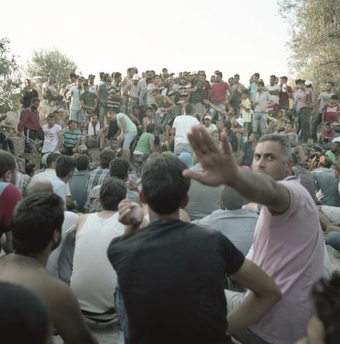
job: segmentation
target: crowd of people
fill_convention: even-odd
[[[22,108],[17,129],[26,139],[20,155],[6,136],[5,116],[0,117],[0,221],[2,256],[0,263],[0,288],[4,305],[1,316],[9,343],[19,343],[25,338],[34,338],[35,343],[48,343],[51,334],[59,334],[66,343],[97,343],[86,325],[121,326],[125,343],[267,343],[280,344],[303,343],[337,343],[340,333],[340,276],[332,273],[327,245],[331,246],[333,256],[340,259],[340,129],[338,100],[331,81],[317,97],[310,80],[296,80],[294,86],[289,85],[287,77],[271,76],[267,85],[256,72],[245,87],[237,73],[224,82],[222,72],[217,70],[209,80],[204,71],[181,72],[176,76],[164,68],[160,74],[148,70],[139,76],[137,67],[131,67],[124,78],[121,73],[100,73],[98,84],[91,73],[87,79],[70,72],[70,85],[58,90],[54,77],[49,77],[39,93],[27,79],[22,99]],[[36,148],[41,158],[39,163],[32,163],[32,151]],[[42,116],[42,104],[54,109]],[[99,151],[98,161],[92,157],[95,150]],[[21,300],[11,306],[10,298]],[[21,332],[14,330],[14,325],[23,328]],[[14,314],[20,314],[20,320],[14,318]]]

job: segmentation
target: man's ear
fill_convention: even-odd
[[[184,199],[183,199],[180,205],[180,208],[184,209],[188,204],[189,202],[189,196],[187,193]]]
[[[10,170],[9,170],[5,172],[3,176],[4,181],[8,183],[11,183],[13,176],[13,172]]]
[[[60,240],[61,234],[61,228],[60,230],[56,229],[53,232],[51,240],[53,241],[53,244],[57,244]]]

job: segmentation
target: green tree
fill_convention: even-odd
[[[293,72],[297,73],[298,76],[305,78],[312,79],[317,87],[328,81],[334,81],[340,91],[340,11],[339,0],[278,0],[281,15],[285,18],[290,25],[291,29],[291,39],[288,43],[292,53],[290,66]]]
[[[20,105],[19,101],[21,89],[21,68],[18,64],[16,56],[11,53],[10,46],[10,40],[7,38],[1,38],[0,41],[0,114],[14,109],[18,109]]]
[[[52,76],[55,78],[59,88],[64,88],[69,82],[69,76],[70,72],[74,72],[78,69],[76,63],[57,49],[55,48],[50,50],[42,49],[38,50],[34,50],[32,58],[28,62],[27,69],[27,73],[29,77],[33,80],[36,86],[41,90],[43,83],[47,81],[48,76]]]

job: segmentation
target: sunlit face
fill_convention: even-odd
[[[234,83],[237,84],[238,84],[240,79],[238,75],[234,75]]]
[[[47,118],[47,122],[50,128],[51,127],[52,128],[56,123],[56,119],[54,118]]]
[[[212,136],[213,140],[217,143],[219,143],[220,139],[219,141],[219,134],[217,133],[213,133]]]
[[[260,92],[261,92],[263,88],[262,85],[257,85],[257,91]]]
[[[215,81],[216,83],[220,83],[222,80],[221,76],[219,75],[215,75]]]
[[[275,85],[276,79],[277,78],[271,77],[270,78],[270,84],[271,86]]]
[[[146,112],[146,116],[150,118],[151,116],[152,118],[152,111],[149,109],[147,109]]]
[[[157,76],[155,76],[154,81],[154,82],[157,86],[160,82],[160,78],[157,74]]]
[[[252,166],[253,171],[262,173],[266,174],[270,176],[276,180],[282,180],[288,176],[290,172],[291,166],[291,161],[284,158],[282,154],[282,150],[280,144],[274,141],[265,141],[257,144],[254,155]]]

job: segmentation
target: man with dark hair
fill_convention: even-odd
[[[87,191],[87,200],[84,209],[87,212],[97,212],[101,210],[100,203],[96,202],[95,201],[98,195],[96,191],[94,190],[97,185],[102,185],[106,180],[110,178],[110,174],[109,167],[110,161],[114,159],[116,155],[113,150],[108,149],[101,152],[99,156],[100,166],[96,169],[90,173],[88,180],[85,187]],[[94,201],[97,205],[97,207],[93,207]]]
[[[315,204],[309,193],[300,183],[298,177],[290,175],[293,163],[291,156],[291,146],[289,140],[282,135],[266,135],[260,138],[255,150],[252,168],[253,172],[247,171],[238,166],[231,150],[225,133],[222,134],[223,150],[218,148],[203,128],[199,127],[193,129],[188,137],[202,165],[204,172],[199,174],[191,170],[184,171],[184,175],[205,184],[214,186],[223,184],[231,186],[249,201],[263,205],[255,230],[254,243],[254,254],[251,260],[272,277],[282,291],[283,298],[262,320],[245,330],[237,332],[234,336],[237,340],[247,343],[293,343],[304,335],[306,326],[312,313],[312,301],[309,294],[313,286],[323,275],[324,242],[318,214]],[[245,302],[245,294],[226,291],[229,310]]]
[[[77,152],[77,150],[80,144],[81,144],[82,136],[81,132],[78,128],[78,124],[74,119],[73,121],[72,119],[68,121],[68,126],[64,128],[62,132],[63,138],[63,154],[68,155],[72,155]]]
[[[23,110],[31,106],[32,102],[31,102],[33,98],[39,98],[39,95],[37,91],[32,87],[32,83],[30,79],[25,79],[25,86],[23,90],[22,99],[21,97],[20,101],[22,104],[22,108]]]
[[[22,198],[21,194],[18,188],[15,186],[17,177],[17,165],[14,156],[7,152],[0,150],[0,239],[2,234],[6,232],[6,239],[7,237],[6,245],[4,248],[6,252],[12,251],[12,234],[10,231],[10,224],[12,217],[14,209],[17,204]]]
[[[76,170],[72,178],[69,182],[70,189],[72,196],[73,200],[77,203],[79,212],[83,212],[84,206],[86,202],[87,196],[87,192],[85,187],[90,173],[89,171],[90,167],[90,162],[88,156],[84,154],[80,154],[75,158],[76,164]]]
[[[123,300],[126,307],[129,329],[122,320],[124,333],[131,335],[131,343],[216,343],[232,343],[228,333],[232,334],[237,329],[259,320],[280,298],[280,293],[270,278],[260,269],[249,261],[233,246],[231,242],[218,231],[207,230],[179,220],[179,209],[187,204],[190,181],[181,175],[187,166],[176,157],[171,155],[158,155],[148,161],[143,169],[141,199],[148,205],[151,224],[141,230],[137,230],[143,221],[143,211],[135,204],[124,200],[120,206],[120,220],[127,225],[124,236],[112,240],[108,250],[108,256],[117,274],[122,300],[118,294],[118,304]],[[229,314],[227,319],[225,298],[223,290],[225,274],[229,274],[253,291],[249,293],[242,307]],[[124,320],[125,311],[121,307],[118,311]]]
[[[104,182],[100,189],[99,201],[102,206],[102,211],[97,213],[80,215],[77,225],[76,242],[73,263],[73,270],[71,278],[71,288],[77,297],[83,314],[86,318],[95,322],[109,324],[117,319],[114,300],[114,294],[117,283],[117,277],[108,260],[106,254],[109,244],[115,237],[120,236],[124,233],[124,227],[119,221],[118,205],[126,196],[126,187],[123,181],[116,178],[110,178]]]
[[[281,78],[280,76],[280,83],[279,102],[279,109],[284,109],[286,112],[289,108],[289,100],[292,99],[293,99],[293,88],[292,90],[291,86],[287,85],[288,79],[286,76],[282,76]]]
[[[66,343],[84,343],[93,344],[98,342],[91,335],[82,317],[78,302],[68,286],[50,275],[45,269],[49,254],[59,244],[61,237],[61,229],[64,218],[63,204],[59,196],[52,193],[37,193],[24,199],[16,208],[12,221],[12,227],[15,253],[2,258],[0,262],[0,281],[15,284],[25,288],[39,296],[47,303],[54,328]],[[22,331],[18,327],[16,331]]]

